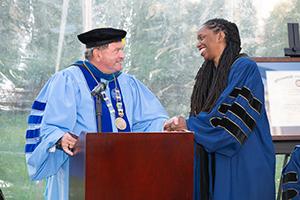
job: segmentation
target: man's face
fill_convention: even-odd
[[[105,73],[109,74],[114,73],[118,71],[122,70],[122,63],[125,57],[125,55],[123,51],[124,45],[121,41],[119,42],[114,42],[109,44],[107,48],[103,49],[99,49],[99,57],[100,55],[99,64],[101,69],[100,70]]]

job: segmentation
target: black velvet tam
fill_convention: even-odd
[[[100,46],[114,42],[120,41],[124,38],[125,38],[127,32],[123,30],[119,29],[109,28],[97,28],[99,29],[94,29],[87,32],[82,33],[77,36],[80,41],[81,42],[86,45],[86,48],[90,48]]]

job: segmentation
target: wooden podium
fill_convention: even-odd
[[[69,199],[85,199],[90,200],[94,199],[111,200],[193,200],[194,141],[192,133],[180,132],[164,133],[81,133],[75,154],[70,160]]]

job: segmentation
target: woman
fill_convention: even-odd
[[[196,144],[195,177],[195,199],[232,200],[270,200],[275,199],[275,186],[274,182],[275,166],[275,156],[266,113],[264,99],[264,87],[256,63],[241,53],[241,43],[238,29],[235,24],[223,19],[211,19],[205,23],[197,33],[198,41],[197,47],[205,60],[198,72],[192,94],[190,116],[186,120],[182,117],[174,117],[165,124],[165,130],[178,130],[187,129],[194,132]]]

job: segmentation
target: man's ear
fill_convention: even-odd
[[[98,49],[94,49],[93,52],[93,57],[97,60],[101,59],[102,55],[102,52]]]

